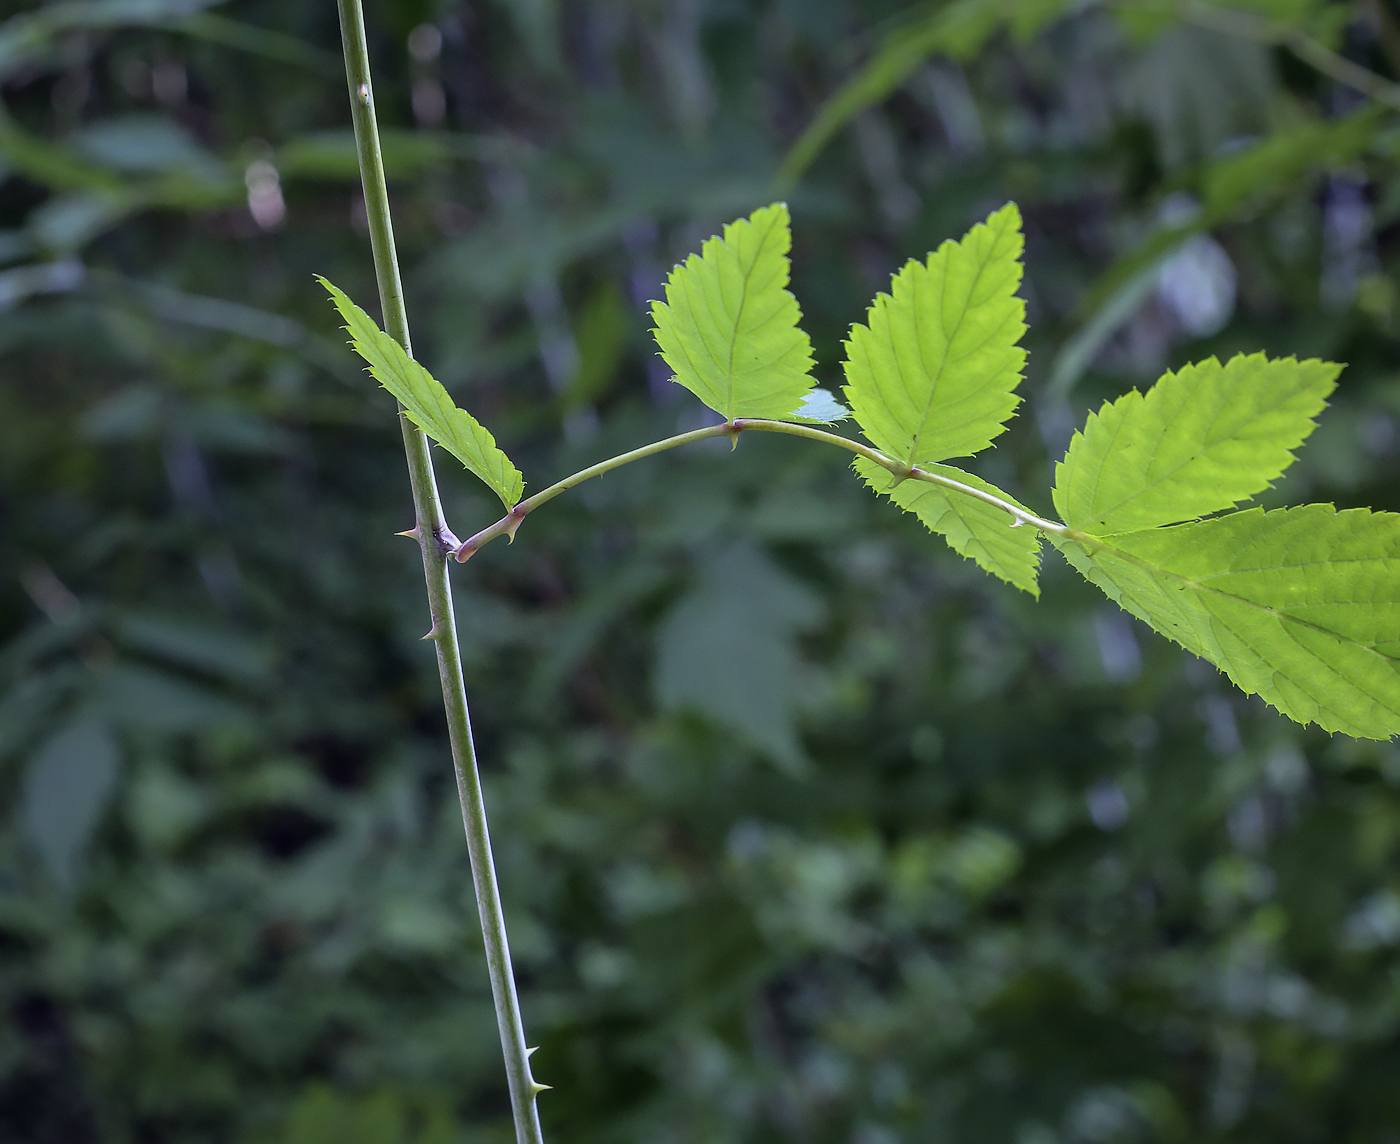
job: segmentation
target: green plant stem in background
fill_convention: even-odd
[[[1178,5],[1161,5],[1161,11],[1203,28],[1269,45],[1282,46],[1324,75],[1367,96],[1374,101],[1393,108],[1400,108],[1400,86],[1345,57],[1293,26],[1249,12],[1221,8],[1189,1]]]
[[[435,642],[450,741],[507,1075],[518,1144],[543,1144],[535,1097],[545,1088],[533,1080],[514,978],[473,741],[447,569],[447,555],[456,545],[443,515],[427,437],[399,409],[417,522],[413,531],[421,547],[432,625],[429,637]],[[357,149],[385,330],[412,355],[408,325],[394,243],[383,163],[374,107],[361,0],[337,0]]]
[[[902,478],[925,481],[964,494],[1008,513],[1015,521],[1055,535],[1072,536],[1072,532],[1063,525],[1040,517],[1011,502],[951,478],[902,464],[870,446],[809,425],[763,419],[739,418],[713,426],[677,435],[610,458],[572,474],[519,503],[501,519],[462,542],[455,552],[457,560],[464,562],[489,541],[503,535],[512,538],[528,513],[584,482],[630,463],[700,440],[728,437],[736,441],[740,433],[753,430],[798,436],[834,445],[866,458]]]

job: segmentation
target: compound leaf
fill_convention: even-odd
[[[956,552],[975,561],[986,571],[1038,597],[1037,577],[1040,549],[1040,534],[1032,527],[1015,525],[1007,512],[968,495],[928,482],[915,479],[901,479],[871,460],[857,456],[853,466],[865,483],[920,519],[930,530],[941,534]],[[924,470],[968,485],[1016,504],[1014,499],[981,478],[951,466],[927,464]]]
[[[1025,303],[1015,294],[1022,278],[1020,214],[1015,204],[1008,204],[958,241],[947,241],[923,263],[912,261],[894,276],[890,294],[878,294],[868,313],[867,325],[854,325],[846,345],[846,394],[862,430],[882,451],[911,466],[977,453],[1000,434],[1020,399],[1013,391],[1020,382],[1026,354],[1017,344],[1025,331]]]
[[[728,421],[737,417],[793,420],[813,386],[811,341],[798,325],[801,314],[796,298],[786,289],[789,279],[790,226],[787,205],[778,202],[725,226],[723,236],[707,239],[700,252],[673,269],[666,284],[666,302],[653,302],[654,333],[663,358],[675,374],[675,379]]]
[[[1090,416],[1083,433],[1076,433],[1064,460],[1057,466],[1054,504],[1070,527],[1103,535],[1182,521],[1222,510],[1265,489],[1294,459],[1292,451],[1310,434],[1342,367],[1317,360],[1269,360],[1257,354],[1236,356],[1223,366],[1213,357],[1164,376],[1144,395],[1132,391]]]
[[[1212,519],[1118,535],[1107,539],[1050,537],[1070,563],[1120,605],[1184,647],[1218,666],[1245,692],[1258,695],[1292,719],[1359,737],[1385,739],[1400,731],[1400,515],[1316,504],[1270,511],[1251,509]]]
[[[497,446],[491,433],[465,411],[456,406],[446,388],[338,288],[324,278],[319,278],[344,320],[355,350],[369,365],[369,373],[402,404],[411,420],[498,494],[507,510],[517,504],[523,492],[523,479],[518,469]]]

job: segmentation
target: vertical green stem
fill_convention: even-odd
[[[532,1077],[492,853],[466,697],[448,573],[448,530],[437,491],[428,438],[400,412],[432,624],[429,635],[435,644],[456,776],[509,1088],[518,1144],[543,1144],[535,1097],[541,1089]],[[361,0],[337,0],[356,142],[378,286],[386,331],[411,354],[411,344],[394,241],[374,104]]]

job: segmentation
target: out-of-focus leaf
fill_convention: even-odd
[[[179,30],[187,35],[324,74],[329,77],[338,76],[343,63],[337,56],[302,40],[261,27],[207,12],[198,12],[179,22]]]
[[[63,0],[12,17],[0,27],[0,76],[6,76],[49,51],[56,37],[67,31],[108,29],[130,25],[163,25],[179,22],[223,0]]]
[[[81,263],[71,258],[27,265],[0,272],[0,311],[28,298],[45,294],[67,293],[77,289],[83,282],[85,271]]]
[[[60,255],[76,253],[135,210],[138,204],[131,197],[120,194],[98,194],[76,193],[54,197],[30,214],[28,221],[28,231],[35,244],[47,251]]]
[[[174,120],[163,116],[141,114],[96,121],[88,124],[66,141],[77,154],[100,166],[123,172],[180,172],[202,180],[220,181],[227,177],[223,165]]]
[[[756,549],[740,544],[717,553],[701,567],[698,585],[671,610],[659,630],[653,685],[658,703],[668,711],[693,711],[732,731],[788,769],[796,770],[805,765],[805,755],[796,737],[795,718],[801,706],[801,664],[793,643],[795,634],[816,624],[821,612],[811,594],[784,574]]]
[[[82,683],[75,670],[60,668],[47,671],[29,670],[0,697],[0,762],[29,742],[45,727],[55,722],[56,711]]]
[[[22,230],[2,230],[0,234],[0,265],[12,262],[24,257],[31,253],[33,248],[30,240]]]
[[[342,1094],[324,1085],[316,1085],[306,1090],[293,1109],[276,1144],[451,1144],[457,1135],[454,1123],[447,1109],[434,1102],[406,1099],[399,1091],[386,1089],[364,1095]]]
[[[72,890],[77,884],[81,861],[94,829],[115,788],[121,764],[119,749],[106,722],[89,716],[68,724],[46,741],[27,763],[21,806],[21,818],[26,836],[42,857],[53,880],[66,890]]]
[[[273,653],[269,647],[229,630],[181,621],[158,614],[130,614],[121,618],[117,626],[122,639],[127,645],[174,663],[187,666],[241,683],[258,685],[267,682],[272,667]]]
[[[579,364],[564,400],[570,405],[591,403],[603,396],[614,381],[626,347],[629,322],[628,310],[615,284],[609,279],[596,288],[578,315],[574,328],[574,335],[578,350]]]
[[[203,687],[165,672],[124,662],[103,666],[95,673],[94,704],[113,724],[144,730],[176,734],[244,723],[248,716],[246,709]]]
[[[1259,209],[1318,168],[1335,166],[1352,161],[1374,143],[1385,120],[1379,107],[1365,106],[1336,123],[1304,123],[1278,129],[1242,151],[1214,159],[1202,167],[1200,181],[1204,204],[1187,219],[1168,222],[1149,233],[1137,247],[1117,259],[1100,275],[1077,308],[1086,324],[1061,350],[1051,368],[1051,394],[1062,399],[1087,369],[1097,351],[1136,313],[1155,285],[1157,269],[1183,244],[1246,211]]]
[[[498,159],[510,153],[502,145],[488,139],[480,140],[470,136],[381,128],[381,148],[387,177],[406,178],[455,160],[486,158]],[[359,179],[358,159],[353,133],[348,131],[328,131],[294,139],[280,147],[276,154],[276,168],[283,178]]]

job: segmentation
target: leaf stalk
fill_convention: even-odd
[[[874,462],[900,478],[925,481],[971,497],[1008,513],[1013,518],[1013,525],[1029,525],[1041,531],[1058,536],[1068,536],[1070,531],[1063,524],[1040,517],[1007,500],[951,478],[900,462],[867,445],[810,425],[761,419],[743,418],[676,435],[615,456],[578,471],[520,502],[504,517],[470,537],[455,550],[456,561],[465,562],[491,540],[505,534],[512,539],[527,514],[561,494],[589,480],[636,461],[700,440],[728,437],[736,443],[740,434],[747,431],[773,432],[802,437],[837,446]]]
[[[544,1144],[535,1099],[541,1088],[532,1076],[492,852],[473,738],[447,568],[447,556],[462,547],[447,525],[436,485],[429,440],[407,417],[400,404],[400,422],[409,471],[416,522],[410,533],[420,542],[432,627],[428,636],[435,644],[450,743],[510,1094],[517,1144]],[[351,109],[377,282],[386,331],[411,356],[411,343],[396,252],[374,102],[361,0],[337,0]]]

